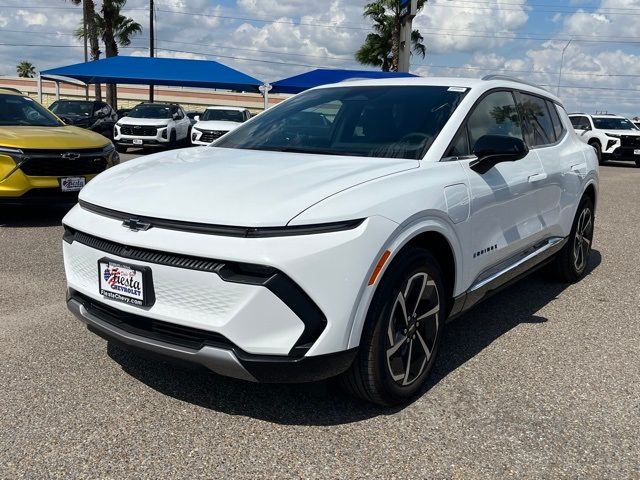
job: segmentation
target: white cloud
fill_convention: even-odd
[[[22,21],[24,25],[28,26],[32,26],[36,25],[40,26],[42,25],[46,25],[48,21],[47,15],[37,12],[21,10],[17,10],[16,14]]]

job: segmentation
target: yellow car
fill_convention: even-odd
[[[46,204],[76,201],[78,192],[89,180],[109,167],[118,163],[120,159],[112,143],[102,135],[65,124],[53,114],[31,98],[7,89],[0,88],[0,205],[31,204]]]

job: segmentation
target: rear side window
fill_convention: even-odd
[[[559,116],[557,108],[555,104],[547,100],[547,106],[550,113],[552,123],[555,135],[556,141],[560,140],[564,134],[564,127]]]
[[[519,94],[519,104],[525,124],[525,139],[529,146],[534,147],[543,146],[555,143],[556,137],[554,127],[546,101],[540,97],[522,93]]]

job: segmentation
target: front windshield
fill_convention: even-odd
[[[136,106],[129,112],[127,116],[133,118],[163,119],[171,118],[171,111],[170,106],[166,105],[154,104],[142,104]]]
[[[226,121],[240,123],[244,122],[244,116],[242,111],[234,110],[208,109],[201,115],[200,120],[203,121]]]
[[[93,106],[93,102],[80,102],[62,101],[58,101],[51,105],[50,110],[58,115],[64,115],[66,114],[84,116],[90,116],[92,111]]]
[[[632,122],[625,118],[595,118],[594,116],[593,121],[596,129],[617,130],[636,130],[638,129]]]
[[[42,126],[51,127],[63,125],[52,113],[30,98],[16,95],[0,94],[0,126]]]
[[[229,133],[213,144],[215,147],[324,154],[416,159],[422,158],[464,96],[466,90],[441,86],[367,86],[363,87],[341,87],[313,90],[301,94],[261,114],[250,122]]]

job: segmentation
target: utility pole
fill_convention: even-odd
[[[417,0],[400,0],[400,19],[401,25],[399,43],[399,53],[398,72],[409,72],[410,66],[410,55],[412,43],[411,41],[412,27],[412,23],[417,13]]]
[[[149,13],[150,17],[150,42],[149,46],[150,52],[150,56],[152,59],[155,55],[154,48],[154,1],[150,0],[150,9]],[[154,103],[154,86],[152,83],[149,88],[149,101]]]
[[[84,63],[88,62],[88,48],[87,25],[87,9],[86,0],[83,0],[82,6],[83,10],[83,28],[84,50]],[[85,86],[85,100],[89,101],[89,87],[88,82]]]
[[[562,51],[561,62],[560,66],[558,82],[557,89],[557,96],[559,96],[559,94],[561,86],[562,74],[564,59],[565,53],[572,41],[572,37],[565,46]]]

